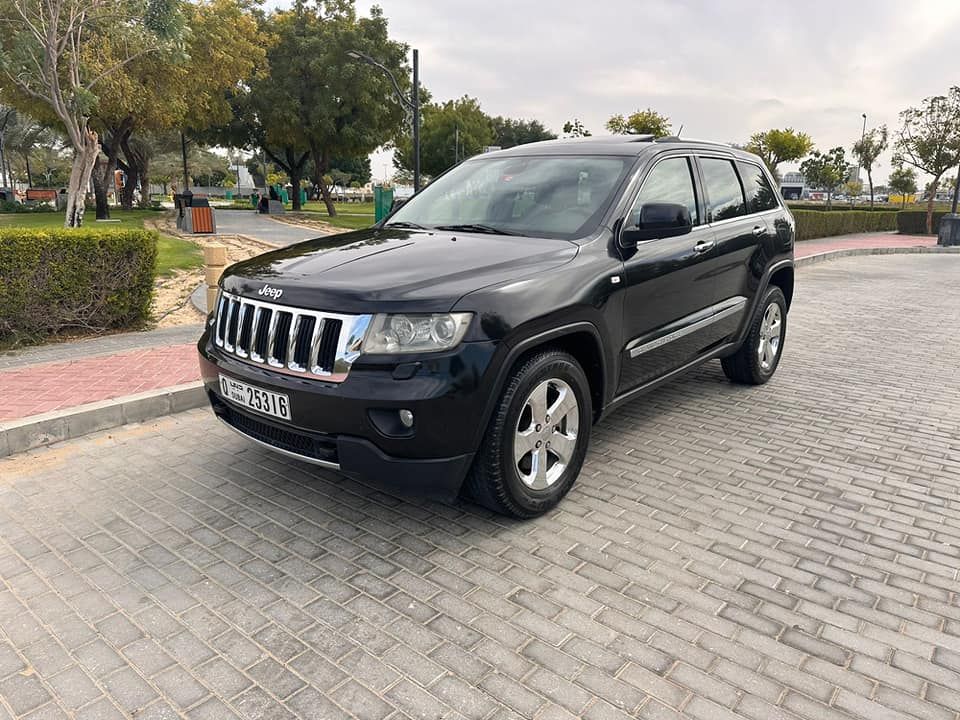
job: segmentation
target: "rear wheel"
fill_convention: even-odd
[[[722,367],[727,377],[736,383],[752,385],[764,384],[772,377],[779,363],[785,339],[787,312],[786,301],[781,289],[777,286],[769,286],[764,295],[759,310],[751,324],[744,342],[735,354],[722,360]]]
[[[580,471],[588,444],[592,418],[591,399],[587,377],[573,356],[558,350],[537,352],[511,374],[488,427],[467,481],[467,490],[476,501],[497,512],[520,518],[535,517],[555,506],[569,490]]]

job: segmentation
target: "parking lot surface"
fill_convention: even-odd
[[[533,522],[510,522],[466,503],[444,505],[394,494],[256,449],[201,410],[91,436],[0,461],[0,718],[418,718],[752,718],[956,720],[960,701],[960,372],[960,256],[853,257],[800,270],[783,363],[770,385],[751,389],[730,385],[716,362],[633,403],[597,426],[582,477],[559,509]]]

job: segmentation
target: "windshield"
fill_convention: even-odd
[[[582,237],[596,228],[634,158],[629,157],[575,156],[477,158],[462,164],[436,180],[397,211],[385,224],[392,225],[570,239]]]

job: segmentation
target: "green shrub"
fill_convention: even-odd
[[[25,204],[8,201],[4,201],[0,203],[0,213],[34,213],[57,212],[56,208],[47,203],[39,203]]]
[[[900,233],[907,234],[926,234],[926,218],[927,214],[926,210],[905,210],[897,213],[897,229]],[[940,220],[947,212],[939,212],[935,211],[933,215],[933,233],[937,235]]]
[[[825,212],[814,210],[803,210],[793,209],[792,213],[796,221],[796,237],[797,241],[855,233],[892,231],[897,229],[897,213],[889,212],[848,211]]]
[[[148,318],[153,291],[158,238],[156,232],[141,230],[57,229],[53,230],[11,228],[0,230],[0,345],[8,346],[27,341],[35,341],[64,331],[90,332],[141,327]]]
[[[858,204],[852,207],[846,202],[835,202],[828,208],[825,203],[806,203],[802,202],[798,203],[786,203],[791,210],[831,211],[848,212],[857,210],[875,212],[895,212],[899,210],[899,206],[888,204],[876,203],[875,207],[871,210],[869,203],[865,204]]]

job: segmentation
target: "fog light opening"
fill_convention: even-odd
[[[414,423],[414,416],[411,410],[405,409],[400,409],[399,412],[399,418],[402,425],[407,428],[412,428]]]

